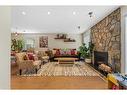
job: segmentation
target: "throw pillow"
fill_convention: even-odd
[[[56,54],[56,50],[52,50],[53,55],[55,55]]]
[[[71,55],[71,50],[67,50],[66,53],[67,55]]]
[[[39,60],[37,54],[32,55],[34,56],[34,60]]]
[[[75,51],[75,55],[79,54],[78,53],[76,49]]]
[[[55,55],[59,56],[60,54],[60,50],[58,50],[60,49],[56,50],[56,54]]]
[[[27,54],[29,59],[30,60],[34,60],[34,56],[33,53],[29,53]]]
[[[65,52],[62,48],[60,51],[60,55],[65,55]]]
[[[71,55],[75,55],[75,49],[71,49]]]
[[[26,55],[24,55],[23,60],[28,60],[28,56]]]

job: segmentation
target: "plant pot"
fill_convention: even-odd
[[[92,63],[92,62],[91,58],[85,58],[85,62],[88,63]]]

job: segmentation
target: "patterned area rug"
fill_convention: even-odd
[[[21,75],[24,76],[99,76],[99,75],[96,71],[86,64],[83,63],[85,62],[76,62],[76,64],[57,64],[57,62],[52,62],[48,63],[44,65],[41,66],[41,69],[39,69],[37,74],[33,74],[29,72],[28,74],[28,72]]]

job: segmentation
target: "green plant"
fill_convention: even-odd
[[[18,51],[21,51],[23,48],[23,41],[21,40],[17,40],[17,45]]]
[[[81,57],[84,58],[91,58],[94,46],[94,43],[93,45],[90,41],[89,44],[88,48],[85,43],[81,44],[83,45],[79,47],[79,52]]]
[[[14,51],[17,49],[17,43],[16,39],[12,39],[11,42],[11,50]]]
[[[21,51],[23,48],[24,44],[23,40],[20,40],[12,39],[11,44],[11,50],[14,51]]]
[[[91,57],[93,52],[94,46],[94,44],[90,42],[89,41],[89,47],[90,55]]]

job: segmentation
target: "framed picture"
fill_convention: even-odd
[[[39,39],[39,44],[40,48],[48,48],[48,36],[41,36]]]

